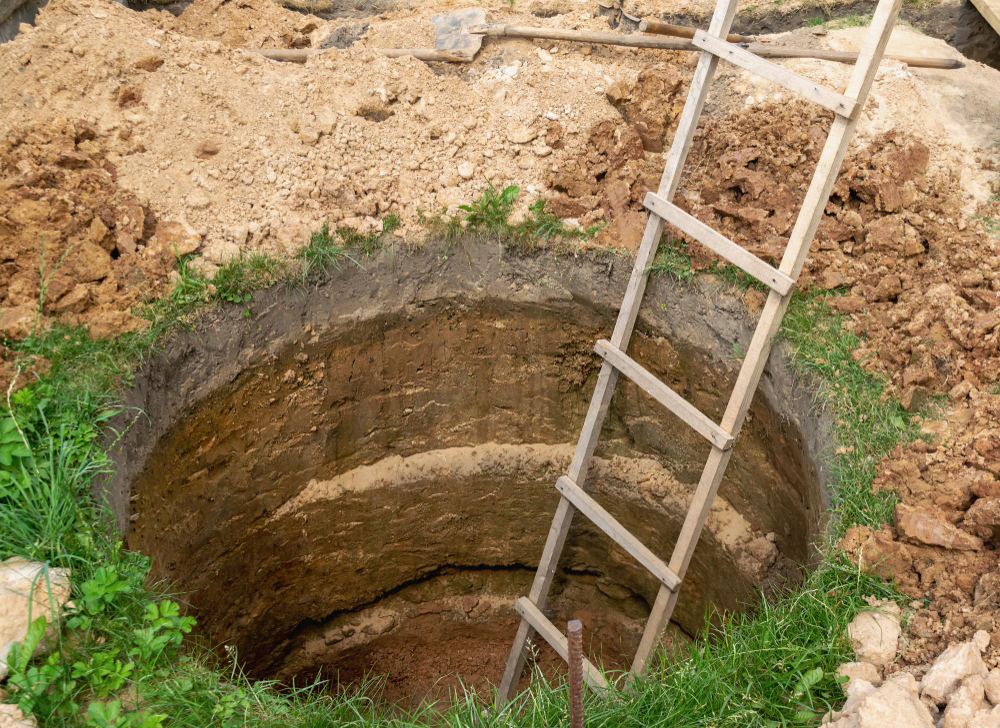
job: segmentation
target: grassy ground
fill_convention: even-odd
[[[490,695],[462,694],[445,710],[422,709],[403,715],[359,693],[333,697],[322,683],[294,690],[245,679],[229,656],[217,656],[186,636],[195,624],[161,586],[147,584],[147,558],[124,550],[89,493],[95,479],[109,472],[106,423],[116,412],[116,394],[129,384],[131,374],[171,329],[189,325],[206,306],[231,302],[253,316],[252,291],[274,285],[302,286],[344,266],[360,266],[383,249],[398,219],[383,220],[384,233],[362,236],[347,230],[321,230],[288,259],[250,252],[224,266],[210,283],[181,261],[178,283],[168,296],[141,308],[150,328],[108,339],[91,339],[85,330],[59,326],[7,345],[19,354],[19,377],[31,385],[8,394],[0,415],[0,558],[18,555],[73,569],[73,609],[49,657],[32,656],[45,628],[45,616],[37,617],[25,645],[11,651],[10,699],[46,725],[151,728],[158,726],[551,726],[567,723],[567,690],[535,674],[531,688],[503,710],[494,706]],[[833,670],[851,654],[843,630],[867,595],[894,596],[893,586],[855,570],[831,543],[824,545],[824,560],[801,587],[755,605],[746,615],[733,615],[682,654],[660,655],[633,691],[588,696],[589,726],[809,726],[841,698]],[[876,465],[894,445],[917,434],[906,412],[883,396],[885,384],[850,359],[857,341],[819,295],[806,292],[795,297],[782,332],[792,348],[794,366],[819,384],[820,402],[835,414],[838,448],[830,454],[837,476],[831,533],[834,537],[852,523],[880,523],[891,515],[892,497],[870,491]],[[519,190],[490,187],[457,218],[434,217],[427,221],[449,243],[468,235],[494,241],[511,255],[545,246],[550,251],[590,237],[597,231],[568,227],[537,202],[516,226],[508,221]],[[694,277],[684,244],[665,240],[650,272],[684,282]],[[712,272],[731,284],[746,287],[752,283],[736,270],[721,266]],[[52,362],[46,375],[34,373],[38,356]]]

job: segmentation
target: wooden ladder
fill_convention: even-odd
[[[514,603],[521,620],[499,689],[500,701],[512,699],[525,664],[528,643],[534,633],[539,634],[566,660],[567,639],[542,613],[574,514],[579,510],[658,578],[660,586],[631,668],[632,676],[640,674],[672,614],[683,579],[730,458],[732,445],[744,420],[810,246],[884,52],[902,0],[879,0],[864,46],[843,95],[835,92],[724,40],[732,25],[738,0],[718,0],[708,32],[697,31],[692,42],[702,50],[657,192],[647,194],[644,203],[650,214],[611,339],[598,341],[595,350],[604,360],[568,473],[555,482],[560,498],[530,592]],[[771,266],[672,203],[719,58],[753,72],[834,112],[835,118],[778,269]],[[771,288],[721,423],[717,424],[625,354],[637,318],[648,273],[666,222]],[[669,562],[662,562],[583,489],[590,464],[620,372],[708,440],[711,450]],[[585,660],[584,673],[590,685],[603,689],[607,684],[600,670]]]

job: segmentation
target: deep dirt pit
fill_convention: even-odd
[[[239,309],[214,312],[197,328],[179,336],[141,373],[128,403],[144,411],[117,445],[118,473],[106,490],[131,547],[151,556],[154,574],[186,593],[203,631],[215,644],[231,644],[250,675],[300,684],[318,672],[352,685],[366,673],[385,675],[385,697],[407,703],[464,683],[498,682],[517,622],[511,601],[527,592],[557,500],[554,482],[567,466],[600,367],[592,343],[610,333],[631,264],[620,258],[538,256],[501,260],[494,246],[390,255],[304,291],[272,291],[254,298],[250,319]],[[756,590],[795,580],[822,528],[826,475],[817,468],[829,429],[778,347],[764,378],[682,592],[670,636],[681,640],[699,632],[708,610],[738,609]],[[655,552],[668,557],[709,448],[703,440],[629,383],[618,389],[588,485],[595,497]],[[751,330],[743,299],[727,289],[654,279],[629,353],[718,421]],[[547,611],[556,624],[581,617],[592,658],[612,668],[627,668],[657,588],[657,582],[583,518],[576,518]],[[555,669],[555,658],[542,649],[541,666]]]

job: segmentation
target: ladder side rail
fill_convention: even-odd
[[[860,115],[851,118],[836,116],[791,235],[779,268],[785,274],[797,280],[822,216]],[[735,436],[742,426],[791,296],[770,291],[721,424]],[[713,501],[716,495],[732,451],[721,451],[713,447],[669,563],[670,569],[683,580]],[[880,0],[872,21],[869,32],[845,93],[863,108],[903,0]],[[631,668],[632,676],[640,674],[672,614],[679,592],[660,588]]]

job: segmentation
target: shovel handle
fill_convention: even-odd
[[[468,33],[496,37],[512,37],[585,42],[610,45],[667,50],[692,51],[702,51],[692,41],[685,38],[629,35],[610,33],[496,24],[470,26]],[[801,48],[759,43],[741,44],[751,52],[763,58],[812,58],[847,63],[855,63],[860,55],[856,52]],[[964,64],[958,60],[942,58],[929,58],[891,54],[885,54],[884,58],[901,61],[913,67],[944,69],[962,68]]]
[[[639,24],[639,31],[653,34],[693,39],[696,29],[692,27],[669,24],[652,18],[643,18]],[[731,33],[727,35],[727,41],[735,43],[752,43],[757,40],[752,36]]]
[[[625,35],[617,33],[598,32],[510,25],[502,24],[470,26],[468,33],[493,37],[512,37],[585,42],[629,47],[650,48],[673,50],[699,50],[690,41],[683,39]]]
[[[417,59],[423,61],[460,62],[467,63],[473,61],[473,56],[468,54],[444,50],[434,49],[377,49],[380,54],[393,58],[407,56],[412,56]]]
[[[381,54],[392,58],[410,56],[422,61],[463,62],[469,62],[473,60],[469,55],[444,50],[443,49],[375,49]],[[243,49],[247,52],[259,55],[270,60],[299,63],[304,64],[311,55],[326,49],[307,48],[305,49]]]

